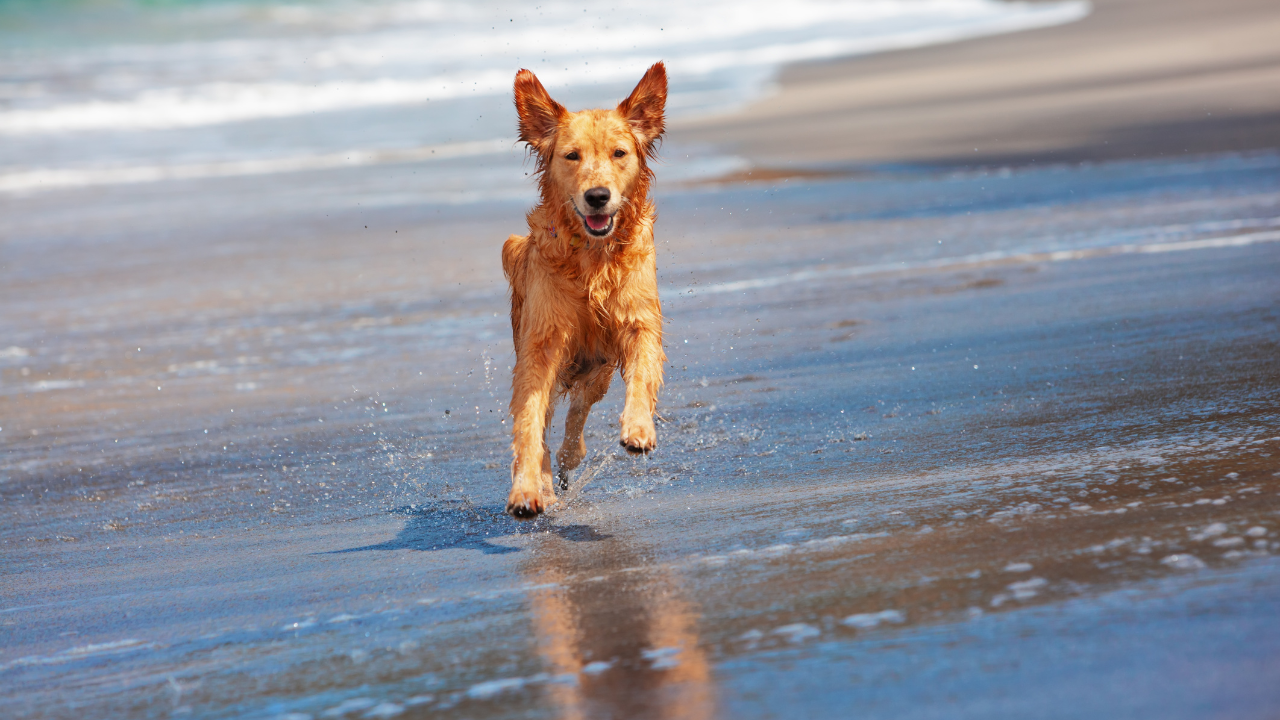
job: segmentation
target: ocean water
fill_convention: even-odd
[[[282,2],[272,1],[0,0],[0,193],[26,194],[86,186],[309,172],[383,164],[422,165],[421,192],[457,202],[475,197],[463,189],[480,181],[494,193],[521,188],[528,168],[518,161],[509,86],[517,68],[532,68],[557,98],[573,108],[617,103],[652,62],[665,60],[672,81],[668,112],[673,119],[729,110],[769,93],[777,70],[784,63],[883,51],[1070,22],[1088,14],[1087,0],[1011,4],[992,0],[802,0],[798,2],[648,0],[601,5],[581,3],[474,3],[413,0]],[[663,177],[714,175],[743,165],[711,148],[676,148]],[[433,185],[431,165],[449,166]],[[460,182],[457,173],[479,173]],[[456,158],[485,158],[458,164]]]

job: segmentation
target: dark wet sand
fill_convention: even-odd
[[[908,162],[997,165],[1155,157],[1280,147],[1280,20],[1280,11],[1271,0],[1235,0],[1208,3],[1195,0],[1093,0],[1094,11],[1078,23],[921,49],[791,67],[780,75],[780,92],[736,115],[676,125],[676,138],[727,144],[763,166],[851,167]]]
[[[533,524],[503,516],[508,460],[504,416],[511,359],[498,245],[520,223],[525,204],[434,206],[415,203],[411,168],[381,168],[53,193],[0,201],[0,704],[8,717],[470,717],[1273,718],[1280,709],[1280,346],[1280,154],[1265,152],[998,170],[885,169],[854,178],[660,189],[660,253],[670,361],[657,454],[637,461],[616,449],[617,386],[589,424],[592,457],[559,508]]]
[[[562,508],[533,524],[504,517],[508,344],[495,248],[523,210],[514,204],[479,220],[470,208],[330,209],[327,217],[222,200],[254,194],[252,181],[120,190],[107,197],[34,198],[14,214],[24,231],[6,239],[5,338],[11,338],[3,371],[3,701],[14,717],[278,717],[348,708],[352,717],[709,717],[847,717],[1087,717],[1271,717],[1280,703],[1276,690],[1280,468],[1279,351],[1280,157],[1262,155],[1001,173],[910,173],[856,180],[663,193],[663,250],[672,367],[663,397],[660,452],[641,461],[615,450],[616,392],[592,418],[592,459]],[[110,232],[65,229],[107,227],[93,213],[134,218]],[[77,202],[79,217],[55,215],[38,203]],[[360,186],[360,173],[330,177],[333,187]]]

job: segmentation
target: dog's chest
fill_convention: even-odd
[[[611,307],[621,285],[623,274],[615,259],[607,253],[602,253],[603,257],[589,257],[597,253],[583,254],[587,256],[580,261],[581,270],[579,279],[583,301],[589,310],[597,315],[611,316]]]

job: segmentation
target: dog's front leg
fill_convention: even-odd
[[[663,381],[662,370],[665,357],[662,347],[660,315],[653,315],[633,324],[624,331],[622,341],[623,376],[626,386],[626,398],[623,412],[620,417],[621,443],[629,452],[637,454],[646,453],[656,448],[656,430],[653,418],[656,408],[657,395]]]
[[[550,471],[550,461],[545,443],[545,431],[558,374],[564,357],[567,341],[562,333],[549,333],[541,338],[524,338],[518,353],[514,372],[511,411],[513,418],[513,440],[512,487],[506,511],[516,518],[533,518],[556,502]]]

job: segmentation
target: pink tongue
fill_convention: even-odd
[[[609,215],[601,214],[599,215],[590,215],[586,216],[586,220],[589,227],[594,230],[600,230],[606,228],[610,220]]]

